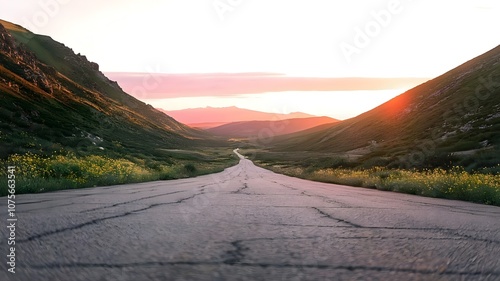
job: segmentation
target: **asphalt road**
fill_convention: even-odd
[[[187,179],[64,191],[33,195],[17,196],[16,249],[16,274],[9,273],[7,240],[10,232],[7,228],[7,197],[0,198],[1,217],[4,225],[1,229],[0,280],[271,280],[500,280],[500,208],[456,201],[425,198],[402,194],[312,182],[276,174],[254,166],[251,161],[243,159],[238,165],[218,174]]]

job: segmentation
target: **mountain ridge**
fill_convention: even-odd
[[[4,157],[9,154],[33,151],[48,153],[63,148],[93,151],[104,149],[112,151],[126,148],[136,152],[148,150],[152,151],[164,147],[183,147],[200,144],[197,140],[205,140],[210,143],[210,137],[203,131],[193,129],[176,121],[172,118],[124,92],[115,81],[111,81],[100,71],[97,63],[88,61],[85,56],[77,54],[63,44],[53,40],[48,36],[35,34],[15,24],[0,19],[0,79],[3,83],[0,87],[2,103],[0,115],[0,124],[2,149],[0,156]],[[93,140],[101,140],[98,144]]]
[[[208,107],[210,106],[202,108],[193,108],[178,110],[166,111],[168,110],[159,109],[161,110],[173,118],[182,123],[195,126],[195,124],[204,123],[223,123],[225,124],[234,122],[253,121],[260,121],[279,120],[297,118],[304,118],[315,117],[314,115],[298,112],[293,112],[288,114],[264,112],[260,111],[245,109],[234,106],[228,107]]]
[[[500,78],[500,45],[483,54],[478,56],[435,78],[409,90],[381,105],[355,117],[330,126],[318,132],[277,137],[271,148],[277,151],[306,151],[332,153],[345,153],[352,150],[367,148],[368,153],[360,161],[383,165],[392,165],[410,167],[421,167],[458,164],[472,168],[495,165],[500,159]],[[486,153],[477,154],[481,161],[473,161],[469,159],[456,159],[461,151],[481,151],[486,148],[491,149]]]
[[[262,135],[269,137],[268,135],[276,136],[294,133],[310,129],[321,125],[339,122],[341,121],[328,117],[320,117],[296,118],[278,120],[252,121],[245,121],[228,123],[214,128],[207,129],[207,131],[215,135],[236,138],[245,138],[262,137]]]

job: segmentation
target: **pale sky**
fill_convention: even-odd
[[[500,44],[498,29],[500,25],[500,1],[494,0],[356,0],[111,0],[26,0],[22,1],[0,0],[0,18],[22,25],[36,33],[48,35],[98,63],[103,72],[166,73],[242,73],[255,72],[280,73],[291,76],[312,77],[435,77]],[[165,99],[161,102],[175,108],[188,107],[191,103]],[[375,91],[372,106],[388,99],[387,92]],[[216,106],[222,101],[214,98],[210,103],[205,96],[204,101],[191,99],[192,103]],[[362,112],[353,106],[352,113],[343,116],[351,117]],[[346,105],[354,98],[345,98]],[[356,95],[360,91],[354,91],[349,95]],[[338,103],[342,103],[342,98],[338,96]],[[267,95],[268,102],[274,99]]]

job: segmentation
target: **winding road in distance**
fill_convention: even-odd
[[[4,225],[1,229],[0,280],[200,280],[500,280],[500,208],[457,201],[426,198],[403,194],[313,182],[280,175],[260,168],[238,154],[242,159],[239,164],[218,174],[186,179],[94,188],[17,196],[16,274],[7,273],[7,197],[0,198],[0,212]]]

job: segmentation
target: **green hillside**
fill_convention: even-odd
[[[327,127],[312,133],[299,133],[278,137],[269,149],[274,153],[295,151],[303,153],[307,157],[307,153],[323,153],[326,158],[333,156],[343,158],[353,166],[388,166],[409,168],[436,167],[448,167],[454,165],[460,165],[470,170],[497,165],[500,161],[500,46],[463,64],[456,68],[438,77],[408,91],[380,106],[356,117]]]
[[[108,150],[112,153],[133,152],[154,154],[159,149],[198,146],[201,140],[210,142],[208,135],[201,131],[192,129],[176,121],[163,113],[123,92],[116,82],[111,81],[100,72],[96,63],[90,62],[84,56],[74,53],[71,49],[47,36],[33,34],[23,28],[0,20],[0,82],[1,102],[0,125],[2,149],[0,153],[1,158],[13,153],[36,152],[49,152],[63,148],[84,151]]]
[[[18,193],[47,191],[59,189],[184,177],[219,171],[237,161],[229,148],[218,148],[228,145],[213,138],[204,131],[193,129],[125,93],[116,82],[111,81],[100,72],[98,64],[87,60],[85,56],[74,53],[71,49],[47,36],[34,34],[17,25],[0,20],[0,162],[2,166],[15,165],[18,169],[17,177]],[[0,196],[6,195],[6,188],[0,188]],[[0,175],[6,175],[3,169]]]

